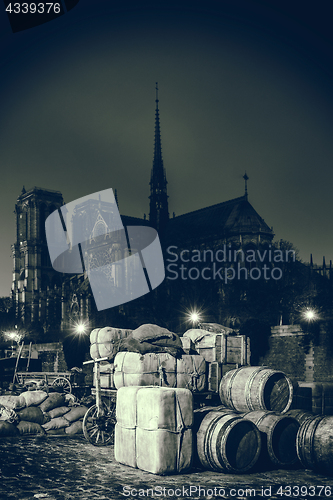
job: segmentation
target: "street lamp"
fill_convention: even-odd
[[[89,321],[87,320],[83,321],[73,322],[72,329],[75,335],[77,335],[81,336],[86,334],[89,328]]]
[[[200,312],[194,309],[190,311],[187,314],[188,319],[186,319],[192,323],[192,328],[196,328],[196,327],[200,328],[201,326],[200,321],[201,323],[202,318]]]
[[[303,319],[310,323],[320,318],[319,317],[319,316],[315,309],[309,308],[308,308],[302,312]]]

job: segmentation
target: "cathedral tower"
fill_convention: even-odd
[[[161,144],[160,124],[158,102],[159,104],[158,95],[158,86],[156,82],[156,92],[155,129],[155,136],[154,151],[153,164],[151,172],[150,189],[150,207],[149,220],[151,225],[159,231],[163,232],[169,218],[168,206],[167,183],[165,171],[163,164]]]
[[[15,206],[16,224],[16,243],[12,245],[13,263],[13,272],[12,295],[16,309],[16,319],[19,323],[26,324],[37,321],[44,322],[47,308],[47,301],[53,301],[48,292],[55,289],[60,292],[62,279],[60,274],[53,270],[48,253],[45,231],[45,220],[49,214],[63,205],[63,198],[60,192],[42,189],[35,187],[27,192],[23,186],[21,194],[18,198]]]

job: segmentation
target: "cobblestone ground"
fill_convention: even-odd
[[[291,498],[316,499],[333,497],[333,479],[304,469],[284,470],[272,470],[258,473],[239,475],[220,474],[196,469],[191,473],[171,476],[158,476],[124,466],[114,461],[113,446],[97,448],[91,445],[82,437],[71,438],[65,437],[32,437],[30,438],[8,438],[0,440],[0,499],[33,500],[37,499],[52,500],[115,500],[127,498],[161,498],[185,500],[187,498],[211,500],[218,498],[232,498],[245,500],[249,498],[267,498],[272,499]],[[279,489],[280,486],[292,488]]]

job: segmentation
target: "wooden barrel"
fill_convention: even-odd
[[[289,378],[282,372],[270,369],[264,366],[260,366],[250,367],[246,366],[227,372],[223,377],[220,384],[219,393],[222,404],[227,406],[232,409],[241,412],[261,410],[273,411],[283,413],[289,409],[292,402],[293,394],[293,385]]]
[[[117,341],[128,336],[132,331],[123,329],[108,327],[102,328],[97,328],[92,331],[90,335],[90,354],[93,359],[104,357],[108,357],[109,359],[113,359],[116,353],[114,351],[114,346]]]
[[[196,409],[194,409],[193,416],[193,431],[195,436],[197,433],[203,420],[208,413],[213,412],[220,412],[232,414],[235,414],[235,411],[223,405],[218,405],[220,406],[206,406]],[[238,414],[239,417],[242,414]]]
[[[309,412],[301,410],[302,409],[292,409],[294,410],[290,410],[284,415],[289,416],[295,418],[299,423],[300,425],[305,421],[309,419],[313,419],[315,415]]]
[[[273,412],[269,412],[262,410],[259,410],[242,414],[243,418],[251,420],[257,427],[262,434],[262,460],[268,456],[271,462],[277,465],[285,467],[293,465],[298,462],[298,458],[296,448],[296,441],[297,435],[300,425],[296,419],[290,416],[280,415]]]
[[[218,411],[212,411],[205,416],[200,426],[197,436],[197,451],[200,462],[205,468],[220,472],[239,473],[243,473],[249,471],[256,463],[260,455],[261,447],[261,438],[260,433],[255,425],[248,420],[243,419],[240,415]]]
[[[303,422],[299,430],[297,437],[297,453],[300,461],[305,468],[309,468],[321,473],[329,475],[333,475],[333,416],[317,416]]]

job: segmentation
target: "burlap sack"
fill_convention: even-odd
[[[0,404],[8,408],[16,410],[19,410],[26,407],[25,399],[20,396],[6,395],[2,395],[4,396],[0,396]]]
[[[48,396],[47,392],[41,390],[38,390],[34,391],[28,391],[21,393],[21,397],[24,399],[26,408],[27,407],[34,406],[37,406],[41,404]]]
[[[66,427],[67,427],[70,425],[68,421],[63,417],[58,417],[53,419],[52,419],[48,422],[42,426],[45,431],[48,431],[52,429],[60,429]]]
[[[88,410],[88,408],[84,406],[79,406],[72,408],[69,412],[64,415],[64,418],[69,422],[74,422],[84,417],[84,416]]]
[[[58,429],[50,429],[46,431],[47,436],[51,436],[54,435],[58,436],[59,435],[65,435],[65,428],[62,428]]]
[[[17,429],[20,435],[44,435],[45,433],[44,429],[37,423],[34,422],[22,421],[17,425]]]
[[[65,402],[65,395],[60,393],[54,392],[55,393],[50,393],[48,396],[39,406],[42,411],[46,413],[55,408],[62,406],[64,406]]]
[[[69,426],[70,427],[65,428],[65,433],[69,435],[82,434],[83,432],[82,420],[78,420],[74,422]]]
[[[66,406],[60,406],[49,411],[48,414],[49,415],[51,419],[63,416],[71,410],[71,408]]]
[[[17,429],[15,425],[12,424],[4,421],[0,421],[0,437],[16,436],[19,434]]]
[[[33,422],[37,423],[41,425],[47,422],[47,419],[39,407],[32,406],[27,408],[26,408],[18,412],[19,419],[22,421]]]

